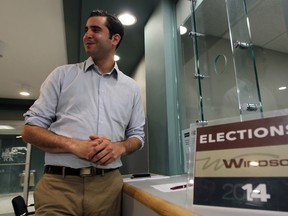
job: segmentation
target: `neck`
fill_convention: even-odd
[[[94,63],[96,64],[98,68],[100,73],[105,74],[111,72],[111,71],[113,68],[115,64],[114,59],[108,58],[108,61],[107,58],[103,59],[104,60],[95,59],[93,58]]]

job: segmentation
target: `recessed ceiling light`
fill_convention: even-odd
[[[285,86],[280,87],[278,89],[280,90],[284,90],[288,88]]]
[[[122,13],[124,14],[120,14],[118,17],[118,18],[121,22],[123,25],[131,25],[135,24],[137,20],[136,17],[129,13]]]
[[[30,93],[25,91],[21,91],[19,94],[23,96],[30,96]]]
[[[187,28],[183,26],[180,26],[179,30],[180,28],[180,35],[184,35],[187,31]]]
[[[117,55],[114,55],[114,61],[119,61],[120,59],[121,58]]]
[[[0,125],[0,129],[3,130],[1,129],[5,130],[7,130],[16,129],[14,127],[7,125]]]

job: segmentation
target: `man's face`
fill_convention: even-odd
[[[109,37],[109,31],[105,24],[106,20],[106,17],[98,16],[94,16],[96,17],[90,17],[87,21],[85,29],[85,33],[83,37],[83,41],[85,50],[87,54],[93,58],[98,59],[100,59],[108,54],[114,53],[115,49],[113,45],[115,46],[113,42],[113,36],[111,40]]]

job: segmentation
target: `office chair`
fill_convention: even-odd
[[[28,207],[33,206],[35,205],[33,204],[27,206],[25,202],[23,197],[19,195],[20,196],[17,196],[12,199],[12,203],[15,215],[16,216],[22,216],[31,215],[35,214],[34,210],[33,212],[28,212]]]

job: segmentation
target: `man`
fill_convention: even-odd
[[[118,169],[122,164],[120,158],[141,148],[144,143],[144,113],[140,95],[140,90],[135,81],[121,72],[114,60],[115,49],[119,46],[124,34],[123,26],[117,18],[102,11],[93,11],[87,21],[83,41],[86,53],[90,56],[86,61],[78,64],[66,65],[56,68],[47,78],[41,87],[40,96],[25,114],[25,124],[22,134],[23,140],[45,151],[45,174],[39,182],[34,193],[34,200],[37,215],[87,215],[100,216],[105,215],[114,216],[119,215],[120,211],[121,192],[123,181]]]

